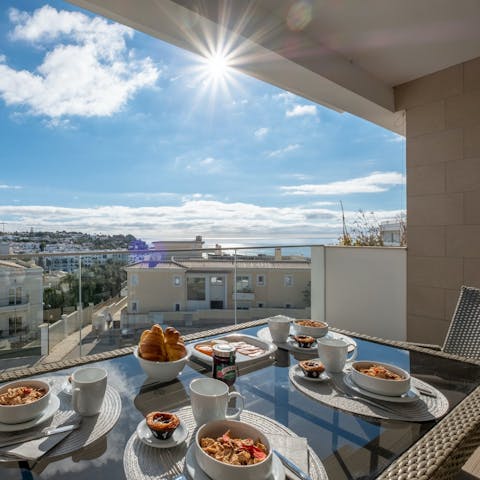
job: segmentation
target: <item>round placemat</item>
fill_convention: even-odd
[[[385,402],[376,400],[374,401],[384,405],[398,413],[390,413],[370,405],[344,397],[341,392],[337,391],[334,387],[332,381],[327,381],[320,383],[316,383],[305,380],[294,373],[295,367],[289,368],[289,378],[296,388],[306,395],[324,404],[349,412],[366,416],[391,420],[411,421],[418,422],[431,421],[439,418],[443,416],[447,413],[449,406],[448,400],[441,392],[431,385],[411,376],[412,385],[418,388],[424,388],[433,392],[436,396],[436,398],[420,394],[419,400],[411,403],[401,403]],[[341,374],[336,376],[336,382],[343,382],[342,389],[344,389],[353,395],[358,395],[355,391],[351,390],[345,383]]]
[[[191,442],[194,437],[197,426],[193,417],[191,406],[186,406],[175,412],[185,424],[189,431],[187,439],[184,443],[176,447],[168,449],[158,449],[149,447],[140,441],[135,432],[130,438],[125,447],[123,462],[127,480],[165,480],[174,478],[179,475],[184,474],[185,455]],[[294,432],[277,422],[262,415],[249,411],[243,411],[240,416],[241,420],[255,426],[267,434],[280,434],[297,437]],[[328,480],[326,472],[319,458],[309,446],[309,472],[313,480]]]
[[[59,456],[69,454],[93,443],[101,437],[107,434],[115,425],[121,413],[121,399],[119,393],[112,387],[107,385],[104,399],[100,413],[97,415],[89,417],[82,417],[81,426],[65,438],[59,445],[54,448],[46,455],[49,459]],[[78,414],[74,412],[71,406],[71,395],[67,395],[61,391],[61,385],[64,379],[57,378],[50,379],[54,381],[52,391],[57,394],[60,400],[60,407],[50,422],[51,425],[57,425],[67,423],[71,423],[79,418]]]

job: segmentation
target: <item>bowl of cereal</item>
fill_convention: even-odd
[[[319,338],[325,336],[328,332],[328,324],[324,322],[307,319],[299,319],[293,321],[293,329],[296,335],[303,335],[310,336],[315,338]]]
[[[411,378],[409,373],[399,367],[389,364],[371,361],[357,361],[352,363],[352,371],[351,378],[356,385],[363,389],[373,393],[388,396],[400,396],[406,393],[410,390]]]
[[[42,414],[49,404],[51,391],[50,386],[47,382],[40,380],[21,380],[8,383],[0,387],[0,423],[9,424],[14,424],[26,422]]]
[[[235,480],[266,480],[271,478],[273,456],[269,441],[265,435],[255,427],[244,422],[232,420],[216,420],[203,425],[197,430],[194,447],[196,460],[203,472],[212,478]]]

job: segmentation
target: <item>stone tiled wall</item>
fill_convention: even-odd
[[[480,57],[399,86],[395,88],[396,109],[406,111],[407,161],[408,260],[407,265],[407,334],[409,340],[442,343],[455,307],[461,285],[480,287]]]

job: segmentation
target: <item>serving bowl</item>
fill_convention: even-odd
[[[138,353],[138,345],[134,350],[134,354],[145,374],[152,379],[161,382],[167,382],[175,379],[184,368],[188,359],[188,353],[181,359],[174,361],[165,361],[165,362],[145,360]]]
[[[351,377],[355,384],[367,391],[378,394],[388,396],[400,396],[406,393],[410,390],[411,378],[409,373],[399,367],[381,362],[371,361],[357,361],[352,363],[352,372]],[[387,379],[376,377],[360,372],[359,369],[364,369],[375,365],[383,367],[403,378],[399,380]]]
[[[14,424],[23,423],[33,419],[41,415],[47,407],[50,401],[51,391],[50,385],[46,381],[38,380],[27,380],[29,379],[11,382],[2,386],[0,389],[0,395],[6,392],[9,388],[24,387],[33,387],[46,390],[46,392],[44,396],[28,404],[12,405],[0,405],[0,423],[9,424]]]
[[[328,332],[328,324],[324,322],[314,321],[320,325],[318,326],[307,326],[298,324],[298,322],[307,321],[304,319],[298,319],[293,321],[293,329],[296,335],[305,335],[310,336],[315,338],[319,338],[325,336]]]
[[[259,430],[253,426],[241,421],[231,420],[216,420],[202,425],[197,431],[194,445],[195,457],[201,469],[210,477],[216,479],[241,480],[266,480],[270,478],[272,470],[272,462],[273,456],[271,446],[266,436]],[[216,438],[220,437],[229,429],[231,438],[252,438],[254,441],[258,439],[265,445],[268,451],[267,457],[261,462],[251,465],[232,465],[224,463],[208,455],[200,446],[200,439],[205,437]]]

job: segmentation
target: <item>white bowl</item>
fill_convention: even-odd
[[[167,361],[163,362],[146,360],[140,357],[138,353],[138,347],[135,347],[134,354],[146,375],[152,379],[161,382],[167,382],[175,379],[184,368],[188,359],[188,353],[181,359],[174,361]]]
[[[306,319],[298,319],[293,321],[293,328],[296,335],[306,335],[311,336],[315,338],[319,338],[325,336],[328,332],[328,324],[325,322],[319,322],[323,326],[313,327],[299,325],[297,322],[301,321]]]
[[[0,423],[9,424],[16,424],[26,422],[41,415],[49,404],[51,391],[49,383],[39,380],[33,380],[26,379],[22,380],[11,382],[0,387],[0,394],[5,393],[10,388],[20,387],[23,386],[41,388],[46,390],[46,395],[31,403],[19,405],[0,405]]]
[[[244,480],[266,480],[270,478],[272,469],[272,462],[273,456],[270,444],[266,436],[258,429],[244,422],[232,420],[216,420],[202,425],[197,431],[195,438],[195,457],[201,469],[209,476],[213,479]],[[200,439],[204,437],[216,438],[221,436],[229,429],[232,438],[251,438],[254,440],[259,439],[267,447],[268,453],[267,457],[263,461],[253,465],[230,465],[217,460],[207,454],[200,446]]]
[[[371,361],[357,361],[352,363],[352,380],[360,387],[373,393],[388,396],[400,396],[406,393],[410,390],[411,378],[409,373],[399,367],[381,362]],[[373,365],[377,365],[382,366],[395,373],[401,376],[403,380],[392,380],[375,377],[362,373],[357,369],[362,368],[367,368]]]

